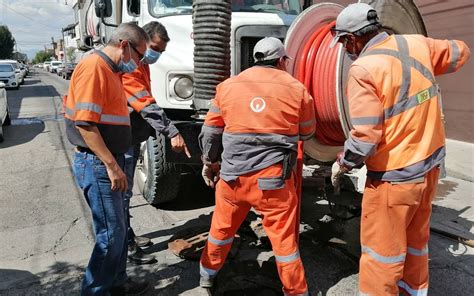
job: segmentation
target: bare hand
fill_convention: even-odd
[[[179,134],[172,138],[171,139],[171,147],[173,151],[178,153],[184,151],[188,158],[191,158],[191,155],[187,147],[183,138],[180,134]]]
[[[115,164],[111,166],[107,166],[107,173],[112,184],[111,185],[111,190],[113,191],[117,191],[126,192],[127,188],[128,188],[127,179],[126,175],[118,165],[116,162]]]

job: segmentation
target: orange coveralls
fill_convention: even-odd
[[[435,195],[439,172],[439,165],[445,157],[445,136],[437,84],[433,76],[457,71],[469,58],[470,52],[463,41],[437,40],[418,35],[391,35],[380,33],[367,44],[359,57],[350,68],[347,88],[351,119],[353,126],[350,136],[345,144],[343,163],[350,168],[365,162],[369,171],[362,203],[361,229],[360,295],[399,295],[399,289],[410,295],[427,295],[428,285],[428,256],[429,224],[432,200]]]
[[[296,240],[297,202],[294,173],[286,180],[282,176],[282,162],[286,154],[296,153],[297,141],[309,139],[313,135],[315,128],[315,121],[313,100],[302,84],[285,72],[271,67],[255,66],[218,85],[216,96],[207,115],[200,137],[200,143],[205,162],[216,162],[222,157],[220,180],[216,187],[216,204],[208,239],[201,258],[200,273],[203,278],[214,278],[224,263],[236,232],[252,206],[263,215],[263,226],[272,244],[278,270],[285,295],[307,295],[308,291],[302,262],[300,257]]]

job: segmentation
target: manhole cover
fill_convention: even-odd
[[[200,259],[203,248],[204,249],[207,239],[209,231],[209,226],[199,226],[197,227],[193,227],[187,228],[176,233],[169,239],[168,243],[168,247],[172,253],[179,257],[184,259],[196,261]],[[233,242],[229,257],[232,258],[236,255],[240,241],[240,237],[236,235]]]
[[[227,263],[219,272],[216,278],[214,287],[212,293],[213,296],[252,296],[256,295],[263,296],[278,296],[283,295],[281,282],[278,275],[275,262],[261,261],[243,261],[239,262],[233,261]]]

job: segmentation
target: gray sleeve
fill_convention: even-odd
[[[214,163],[220,161],[222,150],[223,152],[222,140],[223,128],[218,127],[214,127],[203,125],[201,132],[199,136],[199,145],[202,152],[202,159],[205,164]]]
[[[375,153],[376,148],[376,144],[369,143],[358,140],[351,136],[345,141],[344,148],[344,156],[342,160],[341,160],[343,164],[347,167],[351,169],[362,164],[367,158]]]
[[[163,133],[166,137],[171,138],[175,137],[179,132],[170,119],[166,115],[163,109],[154,103],[147,106],[140,111],[141,116],[159,133]]]

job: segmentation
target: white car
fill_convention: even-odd
[[[10,119],[8,110],[7,97],[7,93],[5,90],[5,84],[2,82],[0,82],[0,141],[1,143],[4,139],[3,134],[3,126],[11,124],[10,123]],[[1,68],[3,66],[1,65],[0,65]]]
[[[51,63],[50,61],[45,61],[43,64],[43,69],[48,72],[49,72],[49,70]]]
[[[51,66],[50,64],[49,72],[54,73],[56,73],[58,68],[59,67],[63,65],[63,62],[59,61],[51,61]]]
[[[8,64],[12,65],[15,71],[15,74],[17,78],[17,83],[19,84],[23,84],[24,82],[24,77],[22,72],[20,68],[19,62],[18,62],[15,60],[0,60],[0,64]]]
[[[2,83],[5,87],[18,89],[19,87],[18,75],[15,72],[15,70],[13,66],[9,63],[1,63],[0,61],[0,83]]]

